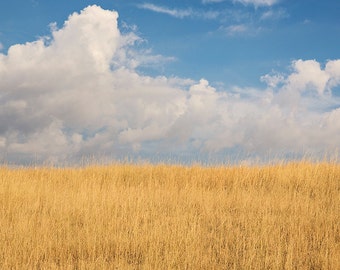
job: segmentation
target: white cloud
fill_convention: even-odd
[[[228,35],[233,35],[246,32],[248,31],[248,27],[247,26],[243,24],[238,24],[240,25],[232,25],[225,28],[226,31]]]
[[[219,32],[230,37],[239,36],[255,36],[262,32],[263,30],[263,28],[262,27],[258,27],[254,25],[248,24],[232,24],[234,25],[224,26],[220,26],[218,30],[218,32]]]
[[[167,7],[155,5],[150,3],[144,3],[137,6],[142,9],[146,9],[154,12],[166,14],[171,16],[174,17],[182,19],[188,17],[194,18],[198,18],[210,20],[216,19],[220,16],[220,12],[216,11],[201,11],[190,9],[192,8],[186,9],[172,9]]]
[[[277,10],[271,9],[266,11],[261,15],[260,20],[278,20],[280,19],[289,17],[289,16],[285,9],[282,8]]]
[[[328,61],[323,68],[316,60],[298,60],[293,62],[291,74],[285,75],[274,73],[261,77],[268,85],[268,89],[244,88],[237,87],[218,92],[205,78],[197,82],[189,79],[142,76],[135,68],[151,60],[141,57],[146,51],[139,51],[134,45],[141,40],[133,33],[122,34],[118,29],[116,12],[104,10],[97,6],[89,6],[81,12],[72,14],[61,29],[52,28],[52,39],[43,38],[34,42],[11,46],[7,54],[0,54],[0,156],[10,162],[67,162],[80,160],[83,156],[115,158],[143,155],[150,158],[160,156],[167,158],[175,156],[196,159],[200,154],[213,159],[239,151],[263,156],[269,153],[302,153],[307,150],[317,152],[323,150],[334,149],[340,145],[339,137],[340,129],[340,101],[331,95],[331,90],[340,84],[340,60]],[[157,62],[161,60],[149,52],[150,58]]]
[[[0,42],[0,50],[1,52],[4,48],[3,44]]]
[[[254,5],[255,7],[264,6],[272,6],[278,3],[280,1],[278,0],[233,0],[233,2],[237,2],[241,3],[245,5]]]
[[[281,0],[231,0],[235,3],[240,3],[244,5],[254,5],[255,7],[264,6],[272,6],[278,3]],[[227,0],[202,0],[202,2],[203,4],[218,3],[226,1]]]
[[[202,0],[202,3],[205,4],[214,3],[218,3],[226,1],[227,0]]]
[[[328,89],[332,89],[332,88],[337,86],[340,85],[340,60],[334,60],[332,61],[328,61],[325,68],[325,72],[330,76],[330,80],[326,83],[328,83],[327,85]]]
[[[304,60],[298,60],[294,61],[292,65],[294,70],[294,73],[290,75],[287,79],[287,83],[286,87],[290,89],[296,90],[301,92],[305,91],[316,90],[321,96],[325,92],[327,84],[331,77],[331,74],[325,70],[322,70],[319,63],[314,60],[302,61]]]
[[[183,10],[176,9],[172,9],[165,7],[160,6],[149,3],[146,3],[139,5],[140,8],[150,10],[158,13],[162,13],[175,17],[180,18],[189,17],[193,15],[193,11],[191,9]]]
[[[268,85],[269,88],[273,89],[277,87],[280,84],[284,82],[284,77],[283,75],[278,73],[273,73],[275,74],[268,74],[261,76],[260,80]]]

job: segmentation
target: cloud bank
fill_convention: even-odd
[[[139,74],[137,68],[153,59],[152,55],[145,57],[135,44],[140,40],[133,32],[122,34],[118,27],[118,13],[95,6],[89,6],[80,12],[72,14],[60,29],[52,24],[50,37],[45,37],[33,42],[11,46],[6,54],[0,54],[0,153],[3,161],[17,164],[46,162],[63,163],[76,163],[84,157],[115,159],[128,157],[165,160],[171,158],[182,163],[202,156],[213,161],[233,155],[241,159],[250,155],[260,157],[270,154],[278,155],[296,153],[322,153],[328,150],[334,151],[340,144],[340,99],[332,94],[332,90],[340,85],[340,60],[329,60],[323,66],[315,60],[299,60],[292,62],[290,74],[266,74],[260,79],[268,85],[262,89],[248,88],[214,89],[205,78],[198,81],[174,77],[152,77]]]

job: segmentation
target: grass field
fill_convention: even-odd
[[[5,167],[0,168],[0,269],[340,269],[340,165],[335,163],[320,163],[299,162],[271,166],[253,167],[240,166],[230,167],[215,167],[156,165],[130,165],[90,166],[83,168],[28,168],[12,169]]]

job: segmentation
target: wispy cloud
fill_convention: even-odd
[[[278,20],[289,17],[289,16],[286,10],[281,8],[281,9],[276,10],[272,9],[266,11],[261,14],[260,20]]]
[[[263,30],[261,27],[249,24],[231,24],[233,25],[225,26],[220,26],[217,32],[230,37],[245,36],[256,36]]]
[[[214,3],[218,3],[226,1],[227,0],[202,0],[202,3],[205,4]]]
[[[218,11],[204,11],[202,12],[195,12],[195,16],[198,17],[204,18],[205,19],[209,19],[213,20],[219,18],[222,14]]]
[[[36,0],[30,0],[32,6],[35,7],[39,6],[39,2]]]
[[[190,17],[194,15],[194,12],[190,9],[180,10],[182,9],[172,9],[165,7],[156,5],[149,3],[146,3],[138,5],[139,8],[146,9],[154,12],[166,14],[177,18],[181,18]]]
[[[245,5],[254,5],[255,7],[266,6],[272,6],[278,3],[280,1],[278,0],[233,0],[234,3],[238,3],[237,2],[241,3]]]
[[[182,19],[187,17],[196,18],[211,19],[215,19],[219,17],[220,16],[220,12],[216,11],[205,11],[195,10],[190,8],[186,9],[172,9],[167,7],[155,5],[150,3],[146,3],[138,5],[139,8],[149,10],[154,12],[166,14],[173,17]]]
[[[233,0],[234,3],[240,3],[244,5],[252,5],[256,7],[265,6],[272,6],[278,3],[281,0]],[[202,3],[205,4],[210,4],[223,2],[228,0],[202,0]]]
[[[246,25],[242,24],[238,25],[232,25],[225,28],[226,32],[230,35],[233,35],[246,32],[247,30],[248,32],[248,27]]]

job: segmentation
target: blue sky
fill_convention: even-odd
[[[228,85],[236,84],[244,86],[258,84],[260,76],[267,73],[271,70],[285,71],[293,59],[315,59],[322,63],[329,59],[335,59],[339,57],[340,40],[340,22],[339,18],[340,2],[335,0],[321,1],[317,0],[301,1],[286,0],[274,1],[234,1],[230,0],[220,1],[125,1],[121,0],[99,1],[66,1],[13,0],[3,1],[0,13],[0,41],[3,45],[5,51],[10,45],[32,41],[40,36],[49,34],[49,23],[56,22],[60,27],[71,13],[78,12],[88,5],[96,4],[106,9],[119,11],[119,22],[132,26],[136,26],[141,37],[147,40],[147,44],[155,53],[174,58],[174,61],[169,63],[160,70],[150,68],[149,72],[153,74],[162,73],[166,75],[174,75],[196,79],[203,77],[213,82],[221,82]]]
[[[199,159],[222,160],[238,159],[244,161],[271,156],[319,156],[340,146],[337,136],[340,131],[340,87],[340,38],[339,1],[245,0],[157,1],[96,1],[6,0],[1,3],[0,16],[0,146],[2,159],[14,163],[51,161],[66,162],[76,161],[85,156],[112,159],[128,157],[147,159],[173,159],[183,161]]]

